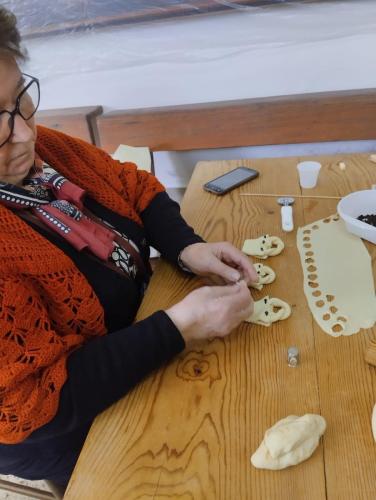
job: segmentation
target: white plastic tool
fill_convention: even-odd
[[[284,198],[278,198],[278,202],[281,206],[281,220],[282,230],[286,232],[290,232],[294,230],[293,215],[293,211],[292,206],[295,200],[292,198],[282,197]]]

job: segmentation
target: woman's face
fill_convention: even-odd
[[[0,182],[4,182],[14,184],[22,184],[22,181],[27,175],[34,162],[35,154],[36,129],[34,117],[26,121],[18,114],[14,118],[14,128],[13,133],[8,142],[0,148]],[[4,110],[11,111],[15,108],[16,100],[18,96],[24,87],[23,77],[14,58],[8,57],[6,58],[0,58],[0,113]]]

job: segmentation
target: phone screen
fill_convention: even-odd
[[[219,193],[220,192],[228,191],[230,187],[231,188],[241,184],[246,181],[258,176],[258,172],[256,170],[250,169],[246,167],[239,167],[207,183],[206,186],[208,189],[213,190]]]

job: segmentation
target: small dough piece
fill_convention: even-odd
[[[322,416],[313,414],[307,414],[300,417],[293,415],[287,417],[279,421],[273,426],[265,432],[264,438],[259,447],[251,458],[251,463],[257,468],[261,468],[273,470],[279,470],[299,463],[310,457],[318,445],[320,437],[323,435],[326,429],[326,421]]]
[[[371,154],[369,158],[369,159],[371,162],[376,163],[376,154]]]
[[[372,431],[375,442],[376,440],[376,403],[373,409],[371,422],[372,426]]]
[[[287,319],[291,314],[291,309],[290,305],[283,301],[277,298],[269,298],[269,296],[265,296],[264,298],[254,303],[254,310],[252,314],[246,321],[263,326],[269,326],[273,323],[277,321]]]
[[[243,246],[242,251],[248,255],[257,257],[261,259],[265,259],[270,256],[275,256],[281,253],[284,248],[284,244],[282,240],[278,237],[266,234],[256,239],[245,239]]]
[[[338,164],[340,170],[342,171],[346,170],[346,163],[342,161]]]
[[[264,284],[268,284],[272,283],[275,279],[276,275],[273,269],[268,266],[265,265],[260,263],[255,263],[254,266],[258,275],[259,279],[257,283],[251,283],[250,287],[260,290],[262,289]]]

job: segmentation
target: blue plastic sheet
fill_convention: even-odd
[[[1,4],[16,14],[21,32],[24,38],[36,37],[44,35],[95,29],[107,26],[130,24],[155,21],[188,16],[221,12],[238,11],[247,11],[261,8],[269,8],[276,5],[298,3],[305,3],[305,0],[240,0],[234,1],[226,0],[114,0],[4,0]]]

